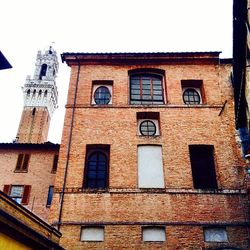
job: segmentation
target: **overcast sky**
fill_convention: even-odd
[[[168,52],[191,51],[222,51],[221,58],[232,57],[232,0],[67,0],[7,0],[0,3],[1,14],[0,16],[1,30],[0,49],[14,68],[0,71],[1,88],[0,95],[0,142],[11,142],[15,139],[23,107],[23,98],[21,88],[24,84],[27,75],[33,76],[36,56],[38,50],[42,50],[52,44],[59,56],[60,65],[57,80],[59,95],[59,107],[53,115],[48,140],[56,143],[60,143],[63,124],[70,70],[67,65],[61,63],[60,54],[64,52]]]

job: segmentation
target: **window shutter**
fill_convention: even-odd
[[[10,191],[11,185],[4,185],[3,192],[8,195],[9,195]]]
[[[18,157],[16,166],[16,170],[20,170],[22,166],[23,157],[24,155],[23,154],[19,154]]]
[[[54,159],[53,163],[52,172],[56,172],[57,170],[58,159],[58,155],[54,155]]]
[[[28,166],[28,164],[30,156],[29,154],[25,154],[22,168],[24,169],[22,170],[27,170]]]
[[[27,205],[29,201],[29,199],[31,187],[30,185],[25,185],[24,188],[22,199],[21,204],[23,205]]]

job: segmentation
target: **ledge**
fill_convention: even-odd
[[[179,194],[191,194],[198,195],[202,194],[213,195],[245,195],[247,194],[247,190],[243,189],[216,189],[212,190],[208,189],[192,189],[184,188],[180,189],[168,188],[143,188],[139,189],[121,188],[99,189],[87,189],[74,187],[70,187],[65,189],[65,193],[69,193],[68,194],[72,193],[99,194],[143,194],[147,193],[154,194],[168,194],[172,195]],[[55,187],[54,192],[55,193],[62,193],[61,189]]]
[[[142,105],[144,104],[138,105],[112,105],[114,104],[106,105],[98,105],[82,104],[78,104],[74,106],[73,104],[67,104],[66,103],[65,108],[92,108],[101,109],[120,108],[140,109],[165,108],[183,108],[187,109],[194,108],[198,108],[202,109],[207,108],[212,108],[219,109],[223,108],[224,104],[220,104],[208,105],[207,104],[201,105],[195,105],[173,104],[151,105]]]

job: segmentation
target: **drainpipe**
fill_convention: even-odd
[[[77,95],[78,85],[79,81],[80,69],[80,63],[78,58],[76,57],[78,64],[77,76],[75,89],[73,106],[70,127],[69,139],[67,151],[66,165],[64,173],[64,178],[62,190],[60,202],[60,208],[59,213],[58,224],[57,228],[59,232],[60,230],[60,229],[62,218],[62,213],[64,198],[65,191],[66,185],[67,176],[69,163],[69,159],[71,146],[73,129],[73,124],[74,120],[75,110]]]

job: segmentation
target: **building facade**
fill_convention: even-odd
[[[249,249],[249,222],[247,205],[246,172],[240,150],[235,141],[233,94],[231,79],[231,60],[219,59],[219,52],[195,52],[191,53],[63,53],[61,59],[71,67],[71,74],[63,133],[53,199],[50,215],[50,222],[62,232],[61,245],[68,249]]]
[[[23,88],[24,101],[24,105],[19,127],[16,138],[12,143],[0,143],[0,161],[2,162],[0,178],[0,189],[10,196],[17,202],[23,205],[31,211],[46,221],[48,220],[49,210],[52,198],[59,151],[60,145],[51,143],[47,141],[49,126],[52,115],[57,105],[57,89],[55,80],[58,69],[58,61],[56,51],[51,47],[43,52],[38,51],[36,61],[34,77],[28,76]]]

